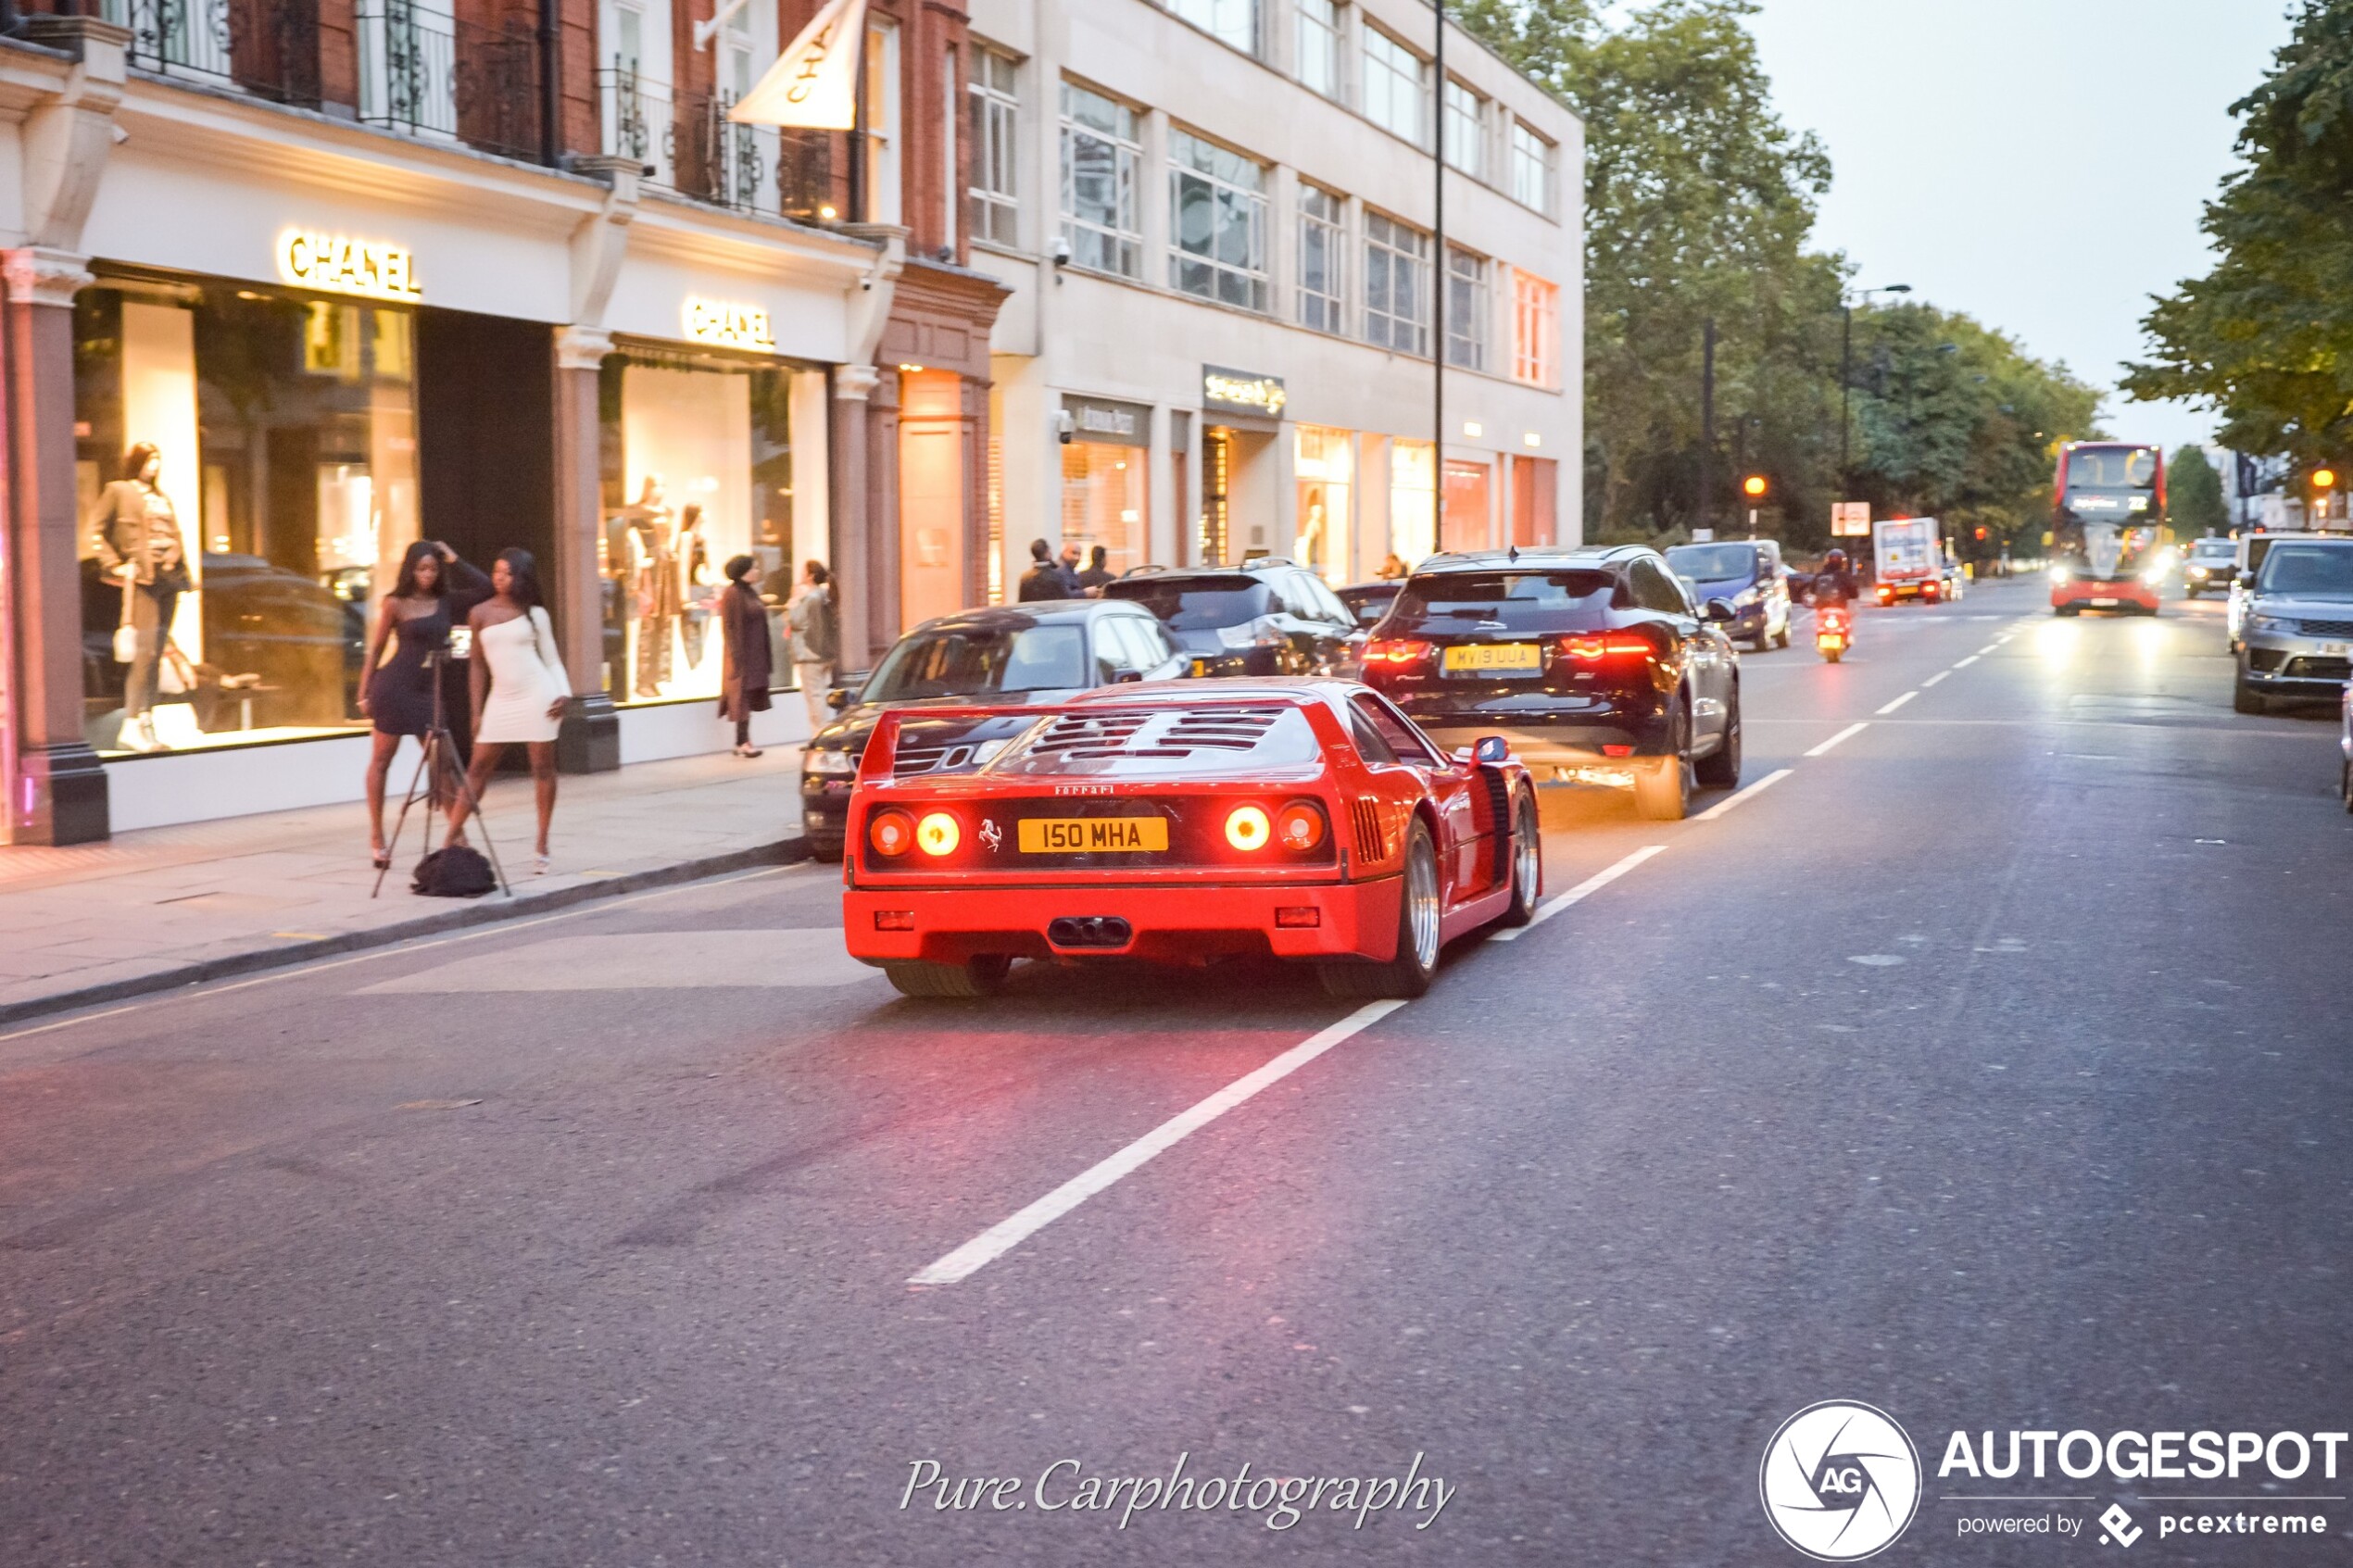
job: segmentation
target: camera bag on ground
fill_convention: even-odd
[[[497,880],[490,863],[481,852],[465,845],[455,845],[427,854],[415,867],[411,891],[420,896],[469,898],[482,897],[497,889]]]

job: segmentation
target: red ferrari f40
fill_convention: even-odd
[[[999,989],[1015,958],[1077,963],[1113,958],[1184,963],[1253,954],[1314,963],[1330,993],[1349,998],[1418,996],[1429,986],[1443,944],[1490,923],[1527,924],[1542,897],[1539,820],[1532,781],[1498,735],[1448,756],[1380,695],[1350,681],[1191,681],[1119,684],[1051,707],[934,709],[885,714],[862,760],[846,822],[844,910],[848,948],[912,997],[979,997]]]

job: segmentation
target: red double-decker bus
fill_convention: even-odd
[[[2158,446],[2131,443],[2084,442],[2061,445],[2055,477],[2050,577],[2052,607],[2057,614],[2075,615],[2086,608],[2158,613],[2160,586],[2170,564],[2162,455]]]

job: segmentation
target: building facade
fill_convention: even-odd
[[[730,556],[755,555],[782,594],[803,561],[835,563],[846,637],[869,640],[899,615],[901,521],[924,537],[984,535],[988,339],[1001,288],[961,264],[964,22],[961,2],[876,0],[870,9],[859,132],[794,132],[731,124],[725,113],[815,9],[816,0],[755,0],[716,19],[711,0],[105,0],[82,16],[28,15],[0,44],[0,392],[8,444],[0,558],[0,764],[9,842],[79,843],[115,830],[358,797],[368,735],[357,698],[370,619],[412,541],[439,539],[479,566],[511,546],[535,556],[576,697],[559,749],[573,771],[724,746],[712,709],[722,654],[713,601]],[[799,702],[762,716],[774,739],[796,731]]]
[[[1009,592],[1038,536],[1103,547],[1111,569],[1289,556],[1343,583],[1442,549],[1580,538],[1582,134],[1576,116],[1453,26],[1438,70],[1435,9],[1425,0],[972,0],[972,264],[1009,288],[993,336],[990,584]],[[1445,157],[1443,243],[1439,240],[1434,157]],[[1444,356],[1442,433],[1434,371]]]

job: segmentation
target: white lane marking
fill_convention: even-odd
[[[963,1280],[1179,1141],[1400,1008],[1403,1000],[1390,999],[1368,1004],[1200,1102],[911,1276],[909,1285],[951,1285]]]
[[[1989,644],[1980,649],[1975,657],[1982,657],[1998,651],[1999,642]]]
[[[1590,896],[1666,849],[1666,845],[1653,845],[1635,851],[1568,890],[1546,901],[1538,908],[1528,926],[1493,931],[1489,935],[1491,940],[1515,940],[1560,911]]]
[[[1974,654],[1958,661],[1951,668],[1956,671],[1966,668],[1978,661],[1982,655]]]
[[[1716,820],[1791,774],[1794,771],[1787,768],[1773,771],[1699,814],[1692,821],[1706,822]]]
[[[1857,721],[1804,753],[1803,757],[1810,759],[1823,755],[1868,727],[1868,721]]]
[[[1900,709],[1919,695],[1917,689],[1906,693],[1883,706],[1876,711],[1876,716],[1885,716]]]
[[[1951,671],[1940,671],[1924,681],[1920,689],[1924,690],[1940,683],[1948,678]]]

